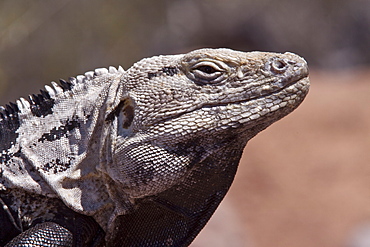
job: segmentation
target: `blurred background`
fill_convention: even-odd
[[[311,91],[300,108],[250,141],[245,151],[234,183],[227,197],[213,218],[192,246],[232,246],[277,247],[290,246],[361,247],[370,246],[370,25],[370,0],[208,0],[159,0],[155,1],[101,0],[0,0],[0,106],[37,91],[50,81],[77,75],[96,68],[121,65],[126,69],[141,58],[155,55],[183,53],[201,47],[224,47],[245,51],[258,50],[280,52],[291,51],[304,57],[308,61],[311,71]]]

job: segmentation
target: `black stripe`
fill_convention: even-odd
[[[11,103],[8,105],[6,105],[5,109],[0,109],[0,151],[4,151],[10,149],[15,143],[18,137],[18,133],[16,133],[16,130],[20,127],[20,123],[18,114],[19,110],[15,103]],[[0,152],[0,159],[3,155],[2,152],[1,154]]]

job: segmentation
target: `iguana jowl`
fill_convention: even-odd
[[[158,56],[141,60],[125,71],[121,68],[98,69],[45,88],[39,95],[30,96],[29,100],[22,99],[8,105],[0,111],[0,203],[4,207],[0,214],[0,244],[11,246],[33,243],[37,246],[54,244],[60,246],[188,246],[210,218],[232,183],[244,146],[256,134],[298,107],[308,92],[309,85],[307,64],[303,59],[292,53],[239,52],[227,49],[201,49],[182,55]]]

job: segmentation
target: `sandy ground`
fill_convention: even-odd
[[[214,246],[288,247],[292,246],[307,247],[344,247],[353,246],[360,247],[370,246],[370,110],[370,70],[358,70],[331,73],[311,72],[311,87],[310,92],[303,104],[292,114],[270,127],[249,142],[244,152],[235,181],[226,199],[215,216],[192,245],[193,247]],[[362,245],[353,243],[360,241],[369,241]],[[362,232],[363,240],[355,238]]]

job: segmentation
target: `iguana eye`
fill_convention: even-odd
[[[201,71],[205,73],[210,74],[217,72],[217,70],[211,66],[207,65],[202,65],[204,66],[200,66],[194,69]]]
[[[204,83],[215,83],[219,82],[223,79],[225,70],[222,66],[210,61],[202,61],[198,63],[197,63],[192,66],[191,67],[189,73],[189,77],[197,82]]]

